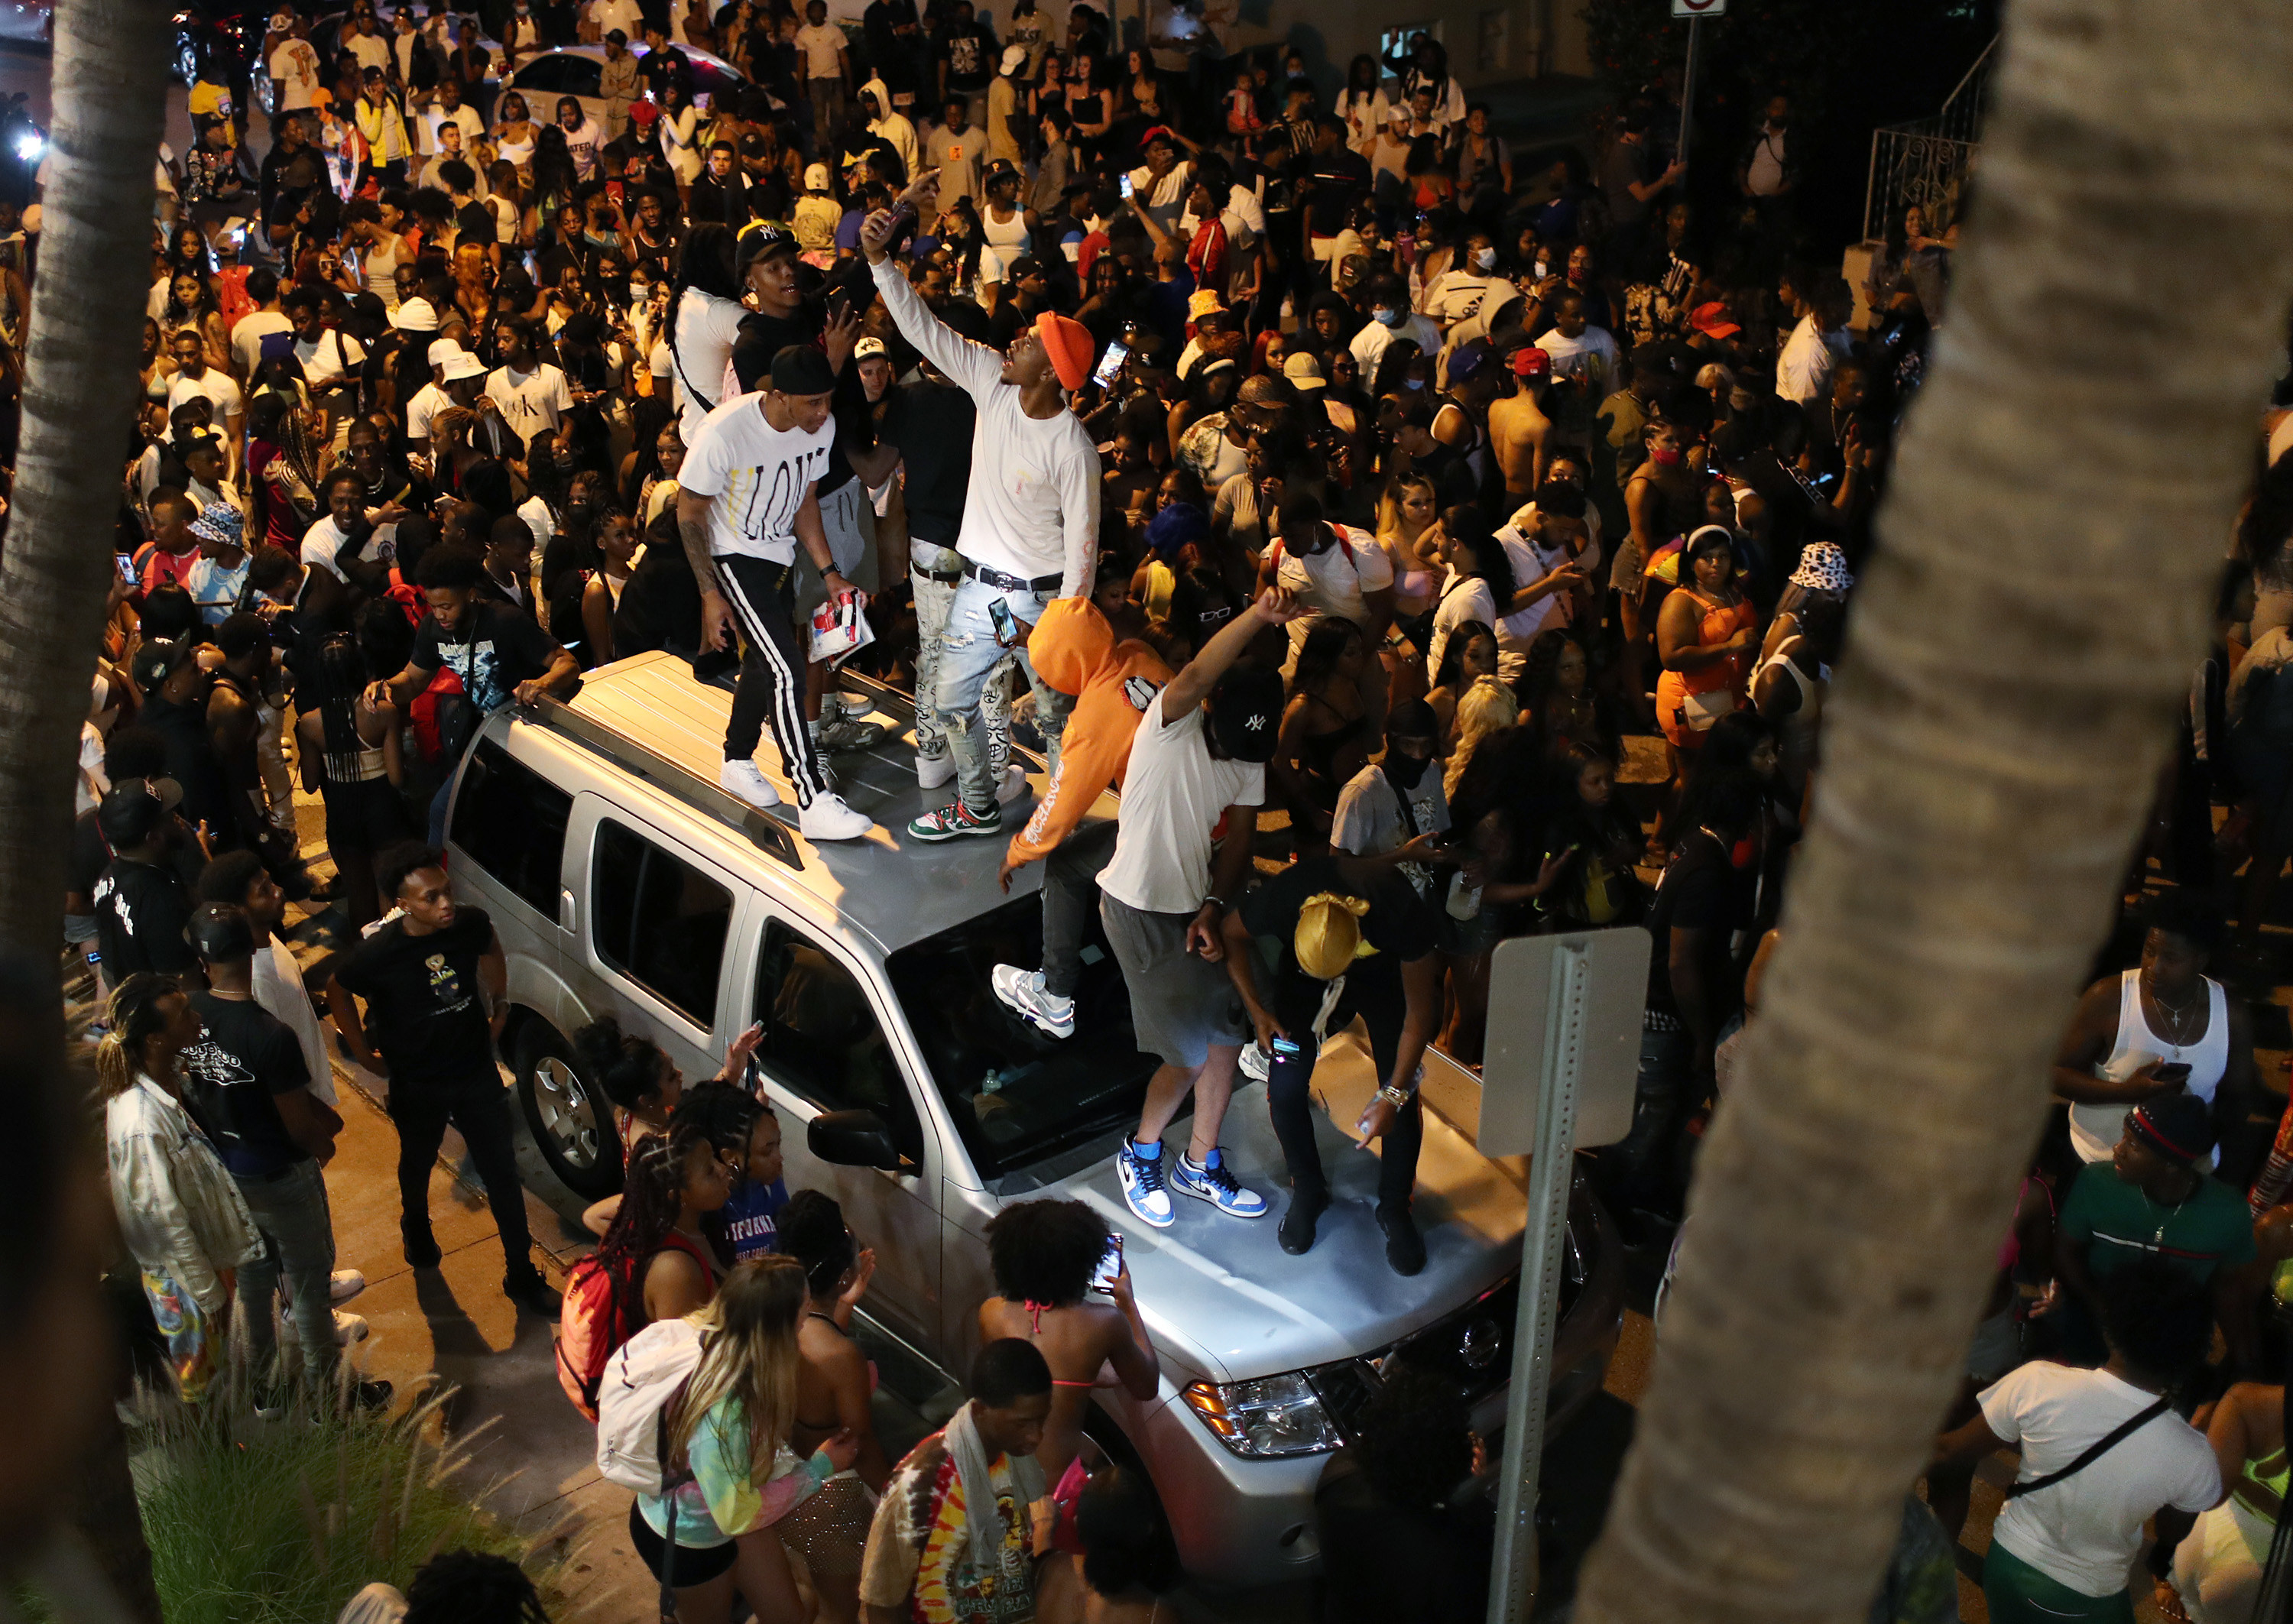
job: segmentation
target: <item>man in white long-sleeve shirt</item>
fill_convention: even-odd
[[[941,638],[935,693],[918,699],[933,706],[945,728],[960,789],[955,804],[911,822],[910,836],[927,842],[1001,834],[1002,825],[980,720],[981,692],[993,668],[1014,650],[1037,698],[1037,717],[1057,772],[1060,737],[1072,700],[1040,680],[1025,649],[1033,624],[1054,598],[1088,597],[1092,589],[1100,506],[1099,459],[1089,432],[1068,408],[1065,395],[1088,379],[1094,346],[1087,330],[1068,319],[1047,311],[1014,338],[1007,357],[960,337],[935,318],[887,251],[896,219],[882,210],[865,222],[860,238],[879,292],[900,331],[943,375],[971,395],[978,408],[965,506],[958,539],[963,574],[942,626],[919,626],[919,636]],[[929,178],[908,194],[929,196]]]

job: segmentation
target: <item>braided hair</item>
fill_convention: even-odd
[[[708,1142],[692,1127],[673,1121],[668,1132],[643,1138],[630,1152],[620,1205],[596,1252],[612,1281],[616,1310],[624,1324],[637,1326],[645,1322],[643,1297],[644,1275],[649,1262],[666,1244],[680,1214],[686,1162],[693,1149]]]
[[[856,1247],[838,1202],[821,1191],[801,1190],[793,1194],[779,1216],[777,1226],[778,1248],[804,1266],[809,1293],[815,1302],[831,1302],[856,1262]]]
[[[757,1121],[770,1114],[769,1108],[744,1088],[714,1079],[687,1088],[671,1117],[671,1131],[689,1135],[688,1143],[708,1143],[717,1155],[741,1169],[743,1182],[750,1137]],[[728,1208],[702,1215],[702,1228],[717,1256],[729,1266],[737,1254],[732,1240]]]
[[[182,989],[172,976],[141,971],[128,976],[113,992],[106,1011],[109,1030],[97,1046],[96,1070],[101,1095],[107,1100],[122,1095],[133,1086],[136,1070],[142,1064],[150,1041],[163,1033],[170,1019],[163,1003],[170,997],[181,995]]]

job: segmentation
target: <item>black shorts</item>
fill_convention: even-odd
[[[728,1572],[735,1563],[736,1542],[728,1539],[720,1545],[695,1547],[680,1544],[677,1547],[672,1580],[675,1588],[681,1590],[707,1583]],[[651,1528],[636,1502],[633,1500],[629,1519],[629,1531],[634,1550],[657,1580],[660,1577],[667,1542]]]

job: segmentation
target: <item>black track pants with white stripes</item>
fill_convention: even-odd
[[[805,659],[792,621],[793,567],[739,554],[721,554],[713,561],[747,645],[729,721],[724,753],[727,762],[751,759],[767,720],[800,807],[808,806],[814,796],[829,793],[829,786],[803,713]]]

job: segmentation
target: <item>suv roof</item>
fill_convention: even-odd
[[[685,658],[654,650],[587,673],[580,692],[563,708],[575,719],[571,726],[552,723],[546,708],[539,723],[658,785],[674,798],[749,838],[765,869],[818,899],[825,911],[873,938],[885,954],[969,921],[1008,900],[995,878],[1008,839],[999,836],[929,844],[907,836],[906,823],[953,792],[920,790],[914,770],[914,711],[908,698],[871,679],[846,673],[842,686],[871,700],[887,737],[869,752],[841,752],[829,759],[840,795],[879,826],[864,840],[812,844],[798,834],[793,792],[774,749],[760,749],[758,764],[784,796],[782,804],[753,816],[773,827],[761,836],[749,827],[748,809],[717,788],[731,691],[696,680]],[[1032,865],[1014,876],[1011,897],[1027,895],[1040,886],[1040,868]],[[1046,782],[1036,757],[1015,747],[1038,795]],[[1086,818],[1092,823],[1115,815],[1113,796],[1103,796]],[[589,737],[584,721],[604,730],[607,739]],[[661,780],[673,773],[685,777],[684,785]]]

